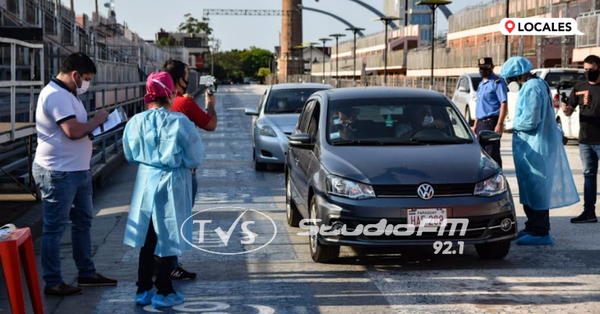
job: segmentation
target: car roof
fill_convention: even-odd
[[[547,71],[553,73],[553,72],[568,73],[575,73],[584,72],[584,69],[580,68],[539,68],[531,70],[532,72],[539,71]]]
[[[395,87],[351,87],[347,88],[343,88],[333,89],[321,92],[326,94],[330,100],[361,99],[359,98],[393,98],[397,97],[408,98],[435,98],[444,99],[445,96],[438,92],[430,90],[417,88]]]
[[[271,86],[272,91],[273,90],[286,89],[314,89],[318,88],[325,89],[330,89],[334,88],[332,86],[327,84],[313,83],[283,83],[281,84],[276,84]]]

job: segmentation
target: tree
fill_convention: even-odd
[[[258,79],[261,83],[265,83],[264,82],[265,77],[271,74],[271,73],[270,69],[265,67],[260,67],[256,75]]]
[[[202,22],[192,16],[190,13],[184,14],[185,21],[178,26],[178,31],[188,33],[199,33],[204,32],[208,35],[211,35],[213,30],[208,23],[210,19],[206,17],[202,17]]]
[[[268,68],[270,60],[273,58],[273,54],[268,50],[257,48],[252,46],[251,49],[242,53],[242,69],[246,77],[257,77],[259,68]]]
[[[170,37],[163,37],[158,40],[155,45],[161,47],[166,47],[171,46],[173,45],[175,41],[173,37],[169,36]]]

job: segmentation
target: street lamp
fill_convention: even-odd
[[[356,72],[356,37],[357,33],[363,30],[366,30],[363,28],[354,27],[350,27],[345,29],[353,32],[354,36],[354,45],[353,49],[354,65],[353,76],[353,80],[355,80]]]
[[[379,20],[383,22],[385,26],[385,39],[384,60],[384,85],[387,85],[387,62],[388,42],[388,27],[391,22],[395,20],[401,20],[397,17],[389,16],[385,16],[383,17],[379,17],[371,19],[374,20]]]
[[[325,58],[326,52],[325,54],[326,48],[326,42],[332,40],[331,38],[321,38],[317,40],[321,41],[323,44],[323,52],[322,50],[323,55],[322,62],[323,73],[323,77],[322,82],[325,83]]]
[[[446,5],[452,3],[452,1],[444,0],[422,0],[415,3],[417,5],[427,5],[431,8],[432,12],[432,27],[430,35],[431,35],[431,74],[430,89],[433,90],[434,72],[434,63],[435,41],[435,12],[437,8],[441,5]]]
[[[336,41],[336,87],[340,87],[338,85],[339,77],[338,73],[339,55],[339,48],[338,41],[340,37],[344,37],[347,35],[343,34],[335,33],[337,34],[331,34],[328,36],[333,37],[334,37]]]

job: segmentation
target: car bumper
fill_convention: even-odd
[[[288,148],[288,138],[283,139],[280,137],[271,137],[267,136],[257,135],[255,143],[255,160],[261,163],[284,164],[286,159],[286,155]]]
[[[464,232],[461,236],[462,225],[457,225],[456,232],[451,232],[451,223],[447,226],[440,236],[439,229],[432,231],[423,230],[422,234],[418,236],[419,226],[416,226],[412,234],[406,233],[399,235],[363,235],[320,235],[319,242],[326,245],[373,246],[426,245],[431,245],[437,241],[463,242],[465,244],[478,244],[490,242],[514,240],[517,233],[517,226],[514,205],[508,193],[493,197],[460,196],[454,197],[443,197],[426,201],[416,198],[378,198],[363,200],[353,200],[332,196],[318,196],[317,208],[319,216],[322,220],[322,224],[339,227],[344,224],[349,231],[354,230],[359,224],[365,226],[375,225],[379,223],[382,227],[403,225],[407,224],[407,209],[422,208],[446,208],[447,219],[469,219]],[[382,219],[386,220],[385,224],[381,224]],[[505,224],[501,227],[503,220]]]

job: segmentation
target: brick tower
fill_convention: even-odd
[[[287,75],[301,74],[303,65],[302,54],[302,50],[292,48],[302,44],[302,11],[298,9],[298,5],[302,4],[302,0],[282,0],[282,12],[281,43],[279,61],[279,82],[286,82]]]

